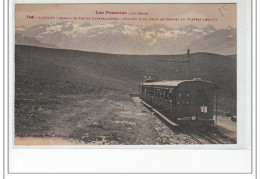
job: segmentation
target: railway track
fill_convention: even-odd
[[[230,141],[227,143],[231,144],[229,143],[234,144],[236,144],[236,139],[230,137],[224,134],[217,130],[215,130],[210,133],[214,133],[212,134],[208,134],[211,135],[215,135],[219,136],[222,140],[226,141]]]
[[[189,129],[189,131],[188,132],[186,128],[185,130],[182,130],[182,131],[190,136],[200,144],[226,144],[223,141],[205,132],[192,129],[194,130]]]
[[[204,141],[197,135],[193,133],[188,132],[184,132],[186,133],[190,136],[196,141],[200,144],[205,144],[205,141]]]
[[[236,143],[236,139],[233,139],[227,136],[216,130],[212,131],[215,133],[210,132],[200,131],[192,129],[184,129],[182,128],[177,124],[173,122],[167,117],[161,113],[145,102],[143,101],[140,102],[149,110],[154,112],[158,118],[159,118],[165,122],[172,127],[176,127],[177,126],[180,130],[181,132],[185,133],[191,137],[200,144],[225,144]]]
[[[207,140],[212,144],[223,144],[225,143],[220,140],[216,138],[216,137],[204,132],[200,132],[202,133],[200,135]]]

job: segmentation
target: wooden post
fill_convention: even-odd
[[[190,66],[189,62],[190,64],[189,54],[190,50],[188,48],[187,50],[187,78],[189,81],[190,77],[190,72],[189,67],[190,69],[189,64]]]
[[[157,73],[157,66],[156,69],[156,75],[155,79],[156,77],[155,81],[159,80],[156,78],[158,78]]]
[[[215,89],[216,102],[216,126],[217,124],[217,91]]]

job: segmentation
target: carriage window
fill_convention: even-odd
[[[150,86],[148,89],[148,93],[151,94],[152,94],[152,88]]]
[[[169,99],[169,90],[167,88],[165,91],[165,98],[168,99]]]
[[[162,94],[162,90],[160,89],[158,89],[158,96],[161,96]]]
[[[149,94],[151,90],[150,91],[150,87],[149,88],[148,86],[147,91]]]
[[[186,96],[189,97],[191,96],[191,92],[192,91],[188,90],[186,91],[185,92]]]
[[[198,96],[204,96],[205,94],[204,90],[198,90]]]
[[[160,96],[160,89],[157,89],[157,96]]]
[[[164,89],[162,92],[162,97],[165,98],[165,94],[166,94]]]
[[[141,89],[142,87],[142,92],[145,92],[145,89],[142,85]]]
[[[179,95],[178,93],[179,97],[182,97],[182,94],[179,90]]]
[[[168,93],[169,99],[171,99],[173,98],[173,94],[172,90],[169,90],[169,95]]]

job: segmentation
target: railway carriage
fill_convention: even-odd
[[[141,83],[139,90],[140,98],[147,103],[162,112],[168,117],[177,123],[182,124],[187,124],[183,121],[197,121],[196,124],[200,123],[204,125],[214,124],[213,115],[214,107],[217,108],[216,101],[216,90],[218,87],[214,82],[206,81],[196,78],[192,80],[163,81],[157,82],[147,82]]]

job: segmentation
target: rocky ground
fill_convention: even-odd
[[[66,85],[62,82],[56,86],[56,90],[49,90],[47,87],[51,85],[50,81],[45,81],[36,80],[28,82],[26,78],[18,80],[22,83],[30,84],[27,86],[17,83],[19,86],[16,92],[16,109],[15,122],[16,144],[26,144],[26,138],[29,145],[33,143],[31,140],[35,139],[35,142],[39,144],[39,138],[45,137],[49,140],[55,140],[62,143],[63,140],[58,140],[55,138],[61,138],[65,140],[63,144],[68,145],[70,140],[72,143],[94,145],[133,145],[146,144],[150,145],[155,144],[193,144],[198,143],[188,135],[181,133],[179,129],[170,128],[164,123],[156,117],[141,104],[138,97],[131,98],[129,95],[119,91],[108,90],[108,91],[93,89],[70,85],[66,89],[77,90],[68,94],[59,92],[60,87]]]
[[[37,97],[33,96],[25,96],[21,99],[17,98],[16,105],[20,106],[16,116],[16,138],[15,143],[19,145],[108,145],[150,145],[173,144],[198,144],[198,142],[187,133],[183,133],[179,128],[170,127],[145,108],[140,102],[138,97],[131,98],[129,95],[117,93],[113,91],[99,92],[97,96],[92,93],[87,93],[79,95],[73,94],[69,95],[59,94],[49,96],[40,92]]]

